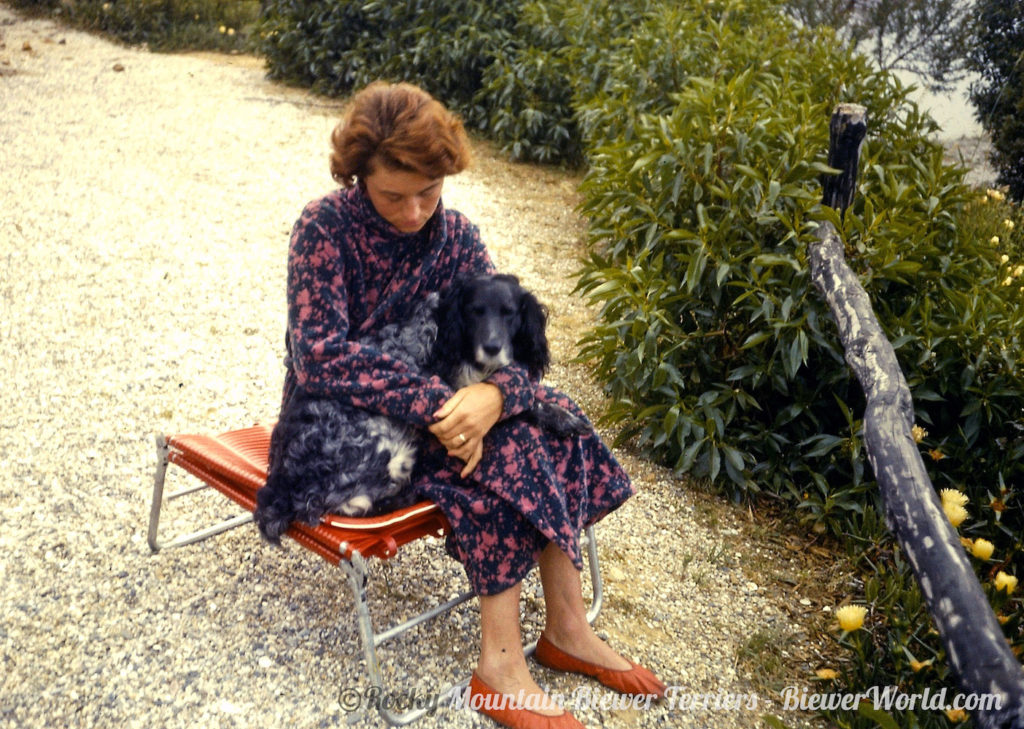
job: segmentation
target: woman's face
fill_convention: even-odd
[[[411,233],[419,231],[431,217],[436,209],[441,195],[444,178],[430,178],[417,173],[389,168],[383,165],[376,165],[374,171],[364,178],[365,188],[377,213],[402,233]]]

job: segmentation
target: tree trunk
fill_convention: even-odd
[[[895,355],[874,314],[867,294],[845,261],[843,243],[832,224],[823,223],[808,250],[812,280],[830,305],[849,364],[865,391],[864,439],[867,455],[880,486],[887,523],[908,558],[961,689],[966,694],[997,695],[1002,706],[982,708],[971,713],[980,729],[999,727],[1024,727],[1024,671],[1011,651],[957,535],[945,515],[911,433],[913,414],[911,395]],[[852,104],[836,107],[830,126],[829,164],[843,173],[823,179],[823,203],[843,211],[853,201],[860,147],[866,131],[866,109]]]

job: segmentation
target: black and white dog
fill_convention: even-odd
[[[401,421],[368,412],[329,398],[309,395],[299,389],[286,404],[271,437],[269,480],[257,493],[256,523],[264,537],[275,544],[295,519],[314,526],[327,513],[364,517],[411,505],[417,499],[409,484],[423,431]],[[483,275],[457,279],[443,297],[431,293],[406,321],[384,327],[378,334],[359,340],[405,362],[420,374],[437,374],[455,389],[477,383],[514,361],[526,367],[532,379],[540,379],[551,364],[546,335],[546,309],[510,275]],[[524,415],[551,432],[568,437],[590,430],[585,421],[557,405],[539,402]]]

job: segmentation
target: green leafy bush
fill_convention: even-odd
[[[423,86],[462,114],[468,125],[492,137],[513,159],[577,165],[584,161],[582,123],[576,106],[604,86],[608,72],[619,64],[621,52],[630,45],[637,25],[648,11],[662,6],[653,0],[626,0],[618,3],[596,0],[581,3],[568,0],[502,3],[480,0],[410,1],[391,3],[344,0],[316,0],[301,3],[284,0],[267,1],[260,29],[260,52],[267,58],[271,76],[335,95],[346,94],[376,79],[413,81]],[[685,48],[685,42],[672,49],[659,49],[630,81],[652,86],[661,82],[663,73],[652,73],[660,65],[679,66],[672,53]]]
[[[259,51],[267,60],[271,77],[310,86],[324,94],[345,95],[377,79],[418,83],[460,112],[471,126],[482,126],[489,113],[475,104],[485,71],[502,55],[515,23],[517,4],[477,0],[406,0],[399,2],[352,0],[314,0],[307,2],[272,0],[265,2],[259,30]]]
[[[1016,364],[1020,323],[1018,288],[1002,286],[1001,247],[962,226],[974,196],[957,170],[942,165],[942,149],[927,139],[935,124],[916,110],[895,78],[872,71],[864,59],[843,52],[828,36],[801,32],[756,3],[694,4],[688,25],[651,24],[662,36],[686,38],[692,73],[658,112],[653,89],[599,96],[586,107],[589,128],[617,128],[589,148],[590,169],[583,185],[592,249],[579,286],[603,307],[602,322],[585,338],[582,355],[593,362],[613,401],[608,416],[658,458],[680,470],[721,483],[738,495],[770,491],[838,533],[861,513],[872,485],[860,441],[862,394],[844,362],[827,308],[809,281],[805,250],[821,211],[817,178],[823,173],[829,112],[839,100],[865,103],[872,119],[857,202],[841,226],[848,252],[899,355],[916,399],[918,420],[939,436],[947,457],[933,473],[937,481],[961,483],[970,476],[990,482],[1016,473],[1024,389]]]
[[[154,51],[193,50],[239,51],[248,49],[249,30],[258,18],[259,0],[15,0],[16,5],[33,10],[51,13],[78,27],[105,33],[127,44],[145,44]]]
[[[395,3],[358,0],[316,0],[300,3],[287,0],[273,0],[265,4],[260,30],[260,52],[266,57],[272,77],[309,86],[328,95],[345,95],[377,79],[418,83],[460,113],[469,126],[485,132],[500,142],[514,158],[549,162],[579,159],[579,137],[572,123],[571,94],[558,53],[563,39],[542,31],[538,24],[520,16],[524,4],[481,0],[407,0]]]
[[[14,5],[38,12],[50,13],[77,27],[110,35],[123,43],[144,44],[156,51],[196,50],[240,51],[248,49],[249,32],[259,15],[259,0],[14,0]]]
[[[546,162],[566,161],[576,163],[580,162],[582,151],[571,104],[572,89],[567,76],[551,71],[565,63],[558,51],[531,44],[516,43],[508,48],[509,56],[489,66],[483,78],[484,85],[478,96],[480,107],[488,110],[481,126],[513,159]]]
[[[505,55],[488,69],[477,102],[490,113],[481,129],[504,146],[513,158],[580,165],[587,162],[586,145],[592,146],[598,136],[611,140],[628,131],[632,120],[637,113],[665,108],[671,94],[692,71],[686,28],[691,25],[691,7],[654,0],[623,0],[613,3],[602,0],[547,0],[523,4],[512,40],[505,48]],[[601,100],[619,98],[627,95],[636,105],[616,119],[600,113]]]
[[[993,150],[991,159],[998,172],[997,182],[1006,185],[1012,198],[1024,203],[1024,110],[1021,106],[1021,100],[1024,96],[1024,6],[1017,0],[979,0],[974,7],[976,15],[975,30],[976,38],[969,60],[970,68],[979,75],[978,81],[971,86],[971,98],[977,117],[991,138]]]
[[[617,48],[590,98],[576,97],[590,165],[582,187],[591,248],[578,287],[601,306],[600,321],[583,340],[581,356],[592,364],[611,398],[607,419],[654,457],[684,472],[713,481],[738,497],[763,495],[782,500],[813,526],[839,535],[861,559],[866,591],[851,597],[870,606],[873,619],[865,634],[839,636],[848,653],[837,681],[849,691],[895,684],[905,691],[952,684],[912,574],[880,524],[877,490],[861,444],[863,395],[844,360],[827,306],[808,278],[807,247],[820,220],[838,224],[849,262],[866,288],[913,392],[921,451],[938,488],[957,488],[968,497],[968,519],[959,526],[967,544],[990,540],[996,556],[977,567],[1009,636],[1020,650],[1020,600],[992,586],[996,573],[1021,574],[1022,511],[1018,502],[1024,446],[1024,382],[1021,374],[1024,277],[1024,216],[1000,191],[976,191],[963,184],[963,171],[943,165],[933,121],[919,112],[896,79],[873,71],[864,59],[842,51],[828,34],[803,32],[773,14],[768,3],[724,1],[651,10],[636,30],[635,43]],[[869,110],[869,136],[863,150],[857,199],[843,220],[819,204],[830,111],[839,100],[863,103]],[[661,48],[680,48],[678,67],[661,61],[659,84],[647,86],[638,77]],[[950,726],[943,712],[899,715],[899,726]],[[875,727],[876,718],[836,712],[830,715],[840,726]],[[680,13],[677,23],[663,22],[669,13]]]
[[[647,13],[658,3],[647,0],[625,0],[615,3],[598,0],[583,2],[567,0],[527,2],[521,8],[514,34],[502,57],[486,71],[478,98],[481,107],[488,109],[487,121],[481,128],[502,145],[513,158],[578,165],[584,162],[583,141],[588,120],[580,107],[609,83],[609,74],[623,62],[623,49],[627,48]],[[662,76],[638,73],[629,73],[629,83],[658,84]],[[660,49],[657,56],[672,63],[670,49]]]

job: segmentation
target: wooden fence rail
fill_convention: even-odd
[[[845,261],[843,243],[831,222],[820,226],[816,240],[810,244],[808,254],[813,282],[825,298],[836,321],[847,361],[865,392],[867,403],[863,421],[865,449],[881,490],[886,522],[909,560],[963,694],[994,694],[1000,698],[1000,708],[981,708],[972,714],[979,729],[1024,727],[1024,670],[1010,649],[956,533],[946,517],[911,432],[914,414],[910,392],[891,345],[878,323],[865,290]],[[856,184],[859,152],[868,126],[865,107],[845,103],[836,108],[830,124],[829,165],[843,172],[825,179],[823,203],[843,213],[852,202]]]

